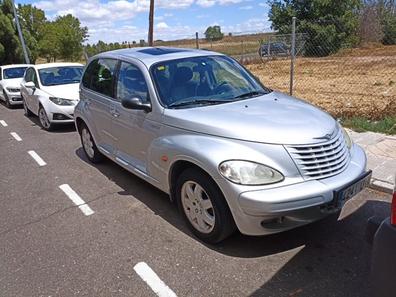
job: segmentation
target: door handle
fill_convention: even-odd
[[[111,114],[115,117],[116,117],[116,118],[120,116],[120,113],[115,110],[114,110],[110,112],[112,113]]]

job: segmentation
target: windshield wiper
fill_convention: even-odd
[[[253,91],[245,93],[244,93],[237,96],[232,99],[238,99],[249,98],[261,95],[264,95],[265,93],[266,92],[258,91]]]
[[[170,107],[179,107],[197,104],[217,104],[229,102],[234,101],[232,100],[219,100],[201,99],[194,99],[196,100],[191,100],[177,101],[172,103],[167,106]]]

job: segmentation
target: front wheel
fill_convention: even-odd
[[[184,171],[180,176],[177,181],[175,190],[177,203],[180,211],[193,233],[200,239],[210,244],[218,243],[233,233],[235,229],[235,224],[228,206],[222,193],[218,187],[210,177],[199,169],[191,168]]]
[[[26,101],[22,95],[22,99],[24,111],[24,115],[28,117],[31,117],[33,114],[30,110],[26,103]]]
[[[42,128],[48,131],[52,130],[53,126],[49,120],[47,114],[45,110],[41,105],[39,108],[39,113],[38,113],[41,126],[42,126]]]
[[[3,93],[3,94],[5,102],[6,107],[10,109],[13,107],[10,102],[10,100],[8,96],[4,90]]]

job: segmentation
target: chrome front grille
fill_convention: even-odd
[[[286,148],[296,164],[300,172],[305,179],[320,179],[332,176],[338,174],[346,168],[350,161],[350,154],[341,129],[338,130],[329,141],[315,144],[305,145],[288,145]]]

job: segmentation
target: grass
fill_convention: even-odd
[[[357,132],[363,132],[370,131],[387,134],[392,135],[396,135],[396,116],[389,116],[379,120],[375,121],[371,120],[361,117],[354,117],[342,119],[343,126],[347,127]]]

